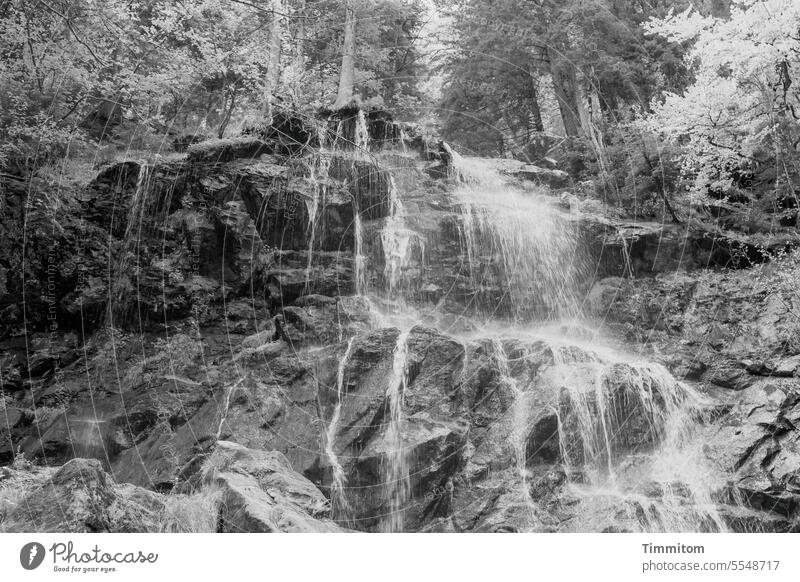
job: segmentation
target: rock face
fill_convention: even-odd
[[[241,138],[190,144],[185,156],[149,162],[127,161],[104,169],[70,201],[60,220],[34,209],[25,277],[3,256],[0,291],[0,463],[11,464],[22,456],[58,470],[8,476],[24,486],[23,503],[3,503],[0,473],[0,508],[5,529],[55,531],[168,531],[176,500],[201,508],[205,530],[232,532],[385,531],[790,531],[798,529],[800,498],[798,359],[796,297],[778,285],[782,274],[759,271],[761,287],[749,286],[752,269],[674,273],[675,269],[727,264],[733,255],[701,242],[702,233],[664,225],[630,224],[570,211],[550,191],[567,185],[560,171],[500,161],[491,185],[497,195],[512,187],[518,209],[538,211],[525,228],[492,229],[498,217],[476,211],[484,200],[460,195],[452,150],[379,113],[349,115],[315,127],[300,119],[280,118],[272,128],[254,128]],[[15,185],[0,225],[14,236],[26,202],[24,188]],[[604,322],[602,334],[593,326],[559,323],[558,302]],[[374,142],[369,156],[351,146],[368,135]],[[23,313],[31,327],[17,334]],[[336,140],[339,123],[350,140]]]
[[[710,429],[706,446],[710,457],[716,459],[723,470],[733,475],[729,492],[732,497],[749,507],[776,513],[789,520],[796,519],[800,510],[800,432],[797,427],[800,419],[800,396],[794,383],[761,381],[739,394],[729,411]]]
[[[191,508],[209,514],[199,519],[213,525],[216,532],[333,532],[342,530],[327,518],[330,510],[328,500],[312,483],[292,470],[288,460],[277,451],[255,451],[230,442],[220,441],[191,484],[191,496],[173,494],[166,496],[128,484],[117,485],[95,459],[73,459],[57,470],[46,474],[38,474],[25,470],[8,470],[0,476],[0,499],[5,502],[12,489],[22,488],[18,500],[0,515],[0,529],[9,532],[122,532],[193,531],[194,524],[185,522],[187,511],[181,512],[180,507]]]
[[[275,451],[254,451],[234,443],[219,441],[213,453],[207,460],[205,482],[207,486],[217,487],[221,490],[217,529],[222,532],[276,533],[281,532],[329,532],[342,531],[332,521],[320,519],[329,513],[330,507],[327,499],[309,480],[294,472],[285,456]]]

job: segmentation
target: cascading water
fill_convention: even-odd
[[[593,350],[598,339],[594,336],[589,348],[562,332],[557,339],[547,337],[554,363],[542,372],[533,389],[524,387],[511,375],[501,341],[495,342],[494,352],[501,380],[514,392],[511,431],[518,473],[529,505],[535,506],[528,492],[525,452],[530,419],[527,391],[545,389],[557,395],[555,403],[561,457],[571,485],[589,504],[597,497],[615,497],[625,508],[649,506],[650,511],[632,511],[631,526],[646,531],[725,531],[725,526],[712,500],[713,472],[692,440],[702,398],[690,387],[675,380],[662,365],[632,360],[612,349]],[[573,222],[560,211],[543,189],[527,190],[508,186],[493,165],[481,160],[465,159],[449,149],[462,223],[462,243],[475,289],[499,275],[521,336],[543,333],[546,320],[568,321],[567,329],[575,326],[582,315],[580,281],[586,272]],[[488,304],[490,319],[497,320],[497,302]],[[651,494],[658,489],[657,499],[647,497],[643,492]],[[486,265],[499,265],[493,273]]]
[[[519,190],[506,185],[497,171],[488,162],[473,159],[465,160],[454,154],[459,184],[454,193],[461,216],[463,241],[473,288],[479,289],[487,285],[504,289],[504,295],[500,304],[493,298],[484,305],[476,306],[490,316],[503,315],[496,312],[503,304],[515,319],[560,319],[577,317],[580,312],[579,282],[584,269],[578,247],[578,234],[572,223],[556,207],[553,200],[542,191],[532,192]]]
[[[514,462],[531,529],[543,525],[548,514],[531,495],[535,466],[528,457],[532,428],[542,408],[542,393],[552,395],[560,457],[572,495],[590,509],[610,502],[613,514],[629,512],[624,528],[646,531],[722,531],[726,528],[712,501],[713,476],[692,438],[702,398],[690,387],[675,380],[663,366],[636,360],[601,344],[594,330],[578,340],[572,332],[581,327],[583,289],[588,274],[574,221],[556,205],[545,189],[510,185],[493,164],[480,160],[466,160],[450,150],[455,186],[452,197],[459,215],[462,247],[474,289],[504,290],[502,298],[490,292],[476,310],[481,321],[472,321],[477,334],[485,333],[488,322],[503,328],[504,337],[523,340],[513,353],[524,361],[531,357],[524,343],[533,336],[552,353],[552,361],[527,378],[513,371],[502,340],[493,341],[493,359],[501,381],[514,398],[506,415]],[[386,393],[380,479],[384,512],[377,527],[386,532],[403,531],[411,493],[409,445],[403,418],[409,331],[399,334],[392,356],[392,369]],[[388,214],[379,233],[383,256],[382,288],[368,289],[364,231],[358,207],[354,213],[354,274],[356,293],[375,303],[408,298],[411,247],[421,238],[408,225],[410,220],[392,176],[388,177]],[[332,470],[331,498],[338,517],[348,515],[344,492],[346,477],[333,449],[344,395],[343,378],[353,343],[350,339],[337,376],[337,404],[328,425],[325,451]],[[399,319],[379,305],[378,325],[398,325]],[[399,327],[409,330],[419,320],[410,304]],[[598,524],[582,522],[583,531],[592,531]]]
[[[109,265],[109,286],[110,294],[106,317],[107,323],[110,327],[123,323],[127,316],[129,301],[132,292],[124,283],[129,281],[130,259],[132,255],[136,256],[138,261],[139,243],[142,239],[142,231],[146,214],[152,179],[152,167],[143,160],[139,165],[137,180],[126,218],[126,226],[117,260]]]
[[[502,342],[495,338],[492,342],[494,356],[501,381],[511,389],[514,395],[514,401],[512,407],[512,417],[511,436],[517,471],[519,477],[522,495],[526,504],[533,514],[535,506],[530,494],[528,479],[527,460],[527,439],[529,428],[529,410],[526,395],[527,386],[521,387],[518,381],[511,372],[509,365],[509,359]]]
[[[556,344],[552,348],[554,363],[545,373],[543,381],[557,387],[561,398],[557,404],[560,446],[563,463],[576,492],[585,497],[612,497],[631,507],[649,506],[653,510],[630,517],[644,531],[725,531],[725,526],[711,500],[711,469],[694,448],[691,438],[701,397],[690,387],[679,382],[661,365],[606,357]],[[647,498],[642,490],[657,491],[657,500]]]
[[[366,293],[367,285],[366,263],[367,259],[364,253],[363,227],[361,218],[357,208],[354,211],[354,275],[356,294],[362,296]]]
[[[390,296],[397,292],[401,283],[404,269],[408,266],[409,250],[414,233],[406,225],[404,208],[398,194],[394,179],[390,176],[389,193],[389,215],[381,232],[381,239],[384,256],[384,271],[385,289]]]
[[[314,249],[318,220],[319,209],[324,203],[327,190],[327,183],[329,175],[331,161],[330,157],[322,152],[316,158],[316,163],[311,166],[310,177],[313,187],[313,196],[311,200],[307,202],[307,206],[309,226],[309,231],[310,229],[305,284],[305,292],[309,293],[313,261]]]
[[[220,441],[223,431],[223,427],[227,419],[230,408],[231,399],[233,394],[241,383],[244,381],[241,379],[226,389],[223,408],[220,412],[220,418],[215,438]]]
[[[403,406],[407,372],[406,367],[408,349],[407,342],[410,331],[404,331],[399,334],[393,356],[393,364],[385,399],[385,445],[387,449],[383,458],[381,470],[385,505],[387,512],[381,520],[380,529],[385,532],[398,532],[403,531],[406,506],[410,495],[410,478],[407,453],[403,440]]]
[[[354,140],[356,149],[367,152],[369,148],[370,139],[368,127],[363,110],[359,109],[356,121],[355,132],[355,140]]]
[[[80,418],[69,421],[68,427],[73,453],[76,458],[97,458],[108,462],[109,454],[104,437],[104,426],[108,421],[96,418]]]
[[[331,497],[332,513],[339,522],[349,523],[350,509],[345,492],[347,480],[344,470],[335,451],[335,441],[341,413],[346,367],[352,354],[354,338],[349,339],[345,353],[339,363],[337,373],[337,401],[326,432],[325,445],[325,453],[332,470]]]

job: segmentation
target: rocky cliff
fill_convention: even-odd
[[[0,516],[5,530],[68,531],[796,531],[800,498],[798,298],[791,283],[792,261],[768,264],[763,246],[688,227],[623,223],[602,215],[573,196],[564,174],[507,161],[465,160],[450,149],[384,117],[355,113],[318,124],[287,117],[238,138],[194,144],[184,155],[117,162],[55,207],[33,186],[6,180],[2,227],[10,235],[3,260],[0,444]]]

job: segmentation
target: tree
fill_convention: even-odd
[[[345,0],[345,12],[344,35],[341,65],[337,97],[333,107],[334,110],[343,109],[357,104],[354,98],[356,37],[355,30],[355,11],[353,5],[353,0]]]
[[[794,82],[800,71],[800,4],[793,0],[741,0],[731,8],[729,18],[705,16],[691,9],[654,20],[649,24],[649,31],[673,42],[690,45],[686,58],[691,65],[695,80],[685,91],[667,93],[653,104],[653,113],[642,118],[641,127],[682,148],[681,165],[690,182],[695,201],[707,203],[709,197],[722,197],[735,201],[748,196],[742,189],[745,180],[758,180],[772,188],[769,204],[780,205],[788,197],[796,201],[794,190],[800,183],[797,147],[800,142],[800,87]]]
[[[571,137],[585,137],[597,147],[603,147],[598,125],[613,123],[620,111],[632,107],[647,109],[652,97],[665,88],[679,88],[685,81],[685,68],[679,46],[661,38],[647,37],[642,23],[652,16],[667,14],[668,5],[687,4],[684,0],[642,2],[631,0],[463,0],[447,12],[452,23],[451,55],[442,66],[447,78],[443,93],[443,109],[463,112],[450,115],[444,110],[445,129],[449,134],[486,135],[486,150],[493,151],[501,124],[496,123],[494,111],[513,111],[512,117],[524,119],[526,110],[533,120],[538,109],[546,129]],[[556,118],[550,112],[540,113],[554,99]],[[529,129],[518,128],[516,134],[535,133],[533,122]]]
[[[273,115],[272,107],[273,105],[274,93],[278,85],[280,73],[281,47],[281,36],[282,32],[281,21],[282,6],[280,0],[272,0],[272,18],[269,37],[269,57],[267,67],[264,101],[264,119],[266,124],[271,124]]]

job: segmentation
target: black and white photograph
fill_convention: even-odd
[[[0,578],[136,580],[194,576],[235,579],[424,580],[550,579],[799,580],[794,537],[800,524],[800,0],[0,0]]]

